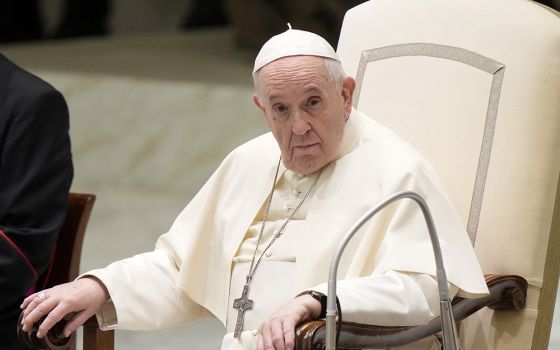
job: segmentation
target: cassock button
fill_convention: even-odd
[[[271,251],[266,251],[265,254],[267,257],[271,257],[272,253]]]

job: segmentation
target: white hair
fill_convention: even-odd
[[[342,88],[342,82],[346,76],[346,74],[343,69],[341,62],[333,59],[328,58],[324,58],[324,62],[330,78],[335,84],[338,91]]]
[[[334,82],[337,90],[340,90],[342,87],[342,82],[346,76],[343,68],[341,62],[330,58],[325,57],[321,57],[325,65],[328,75],[329,79]],[[259,74],[262,69],[261,67],[259,70],[255,71],[252,75],[253,76],[254,90],[260,100],[262,98],[259,94]]]

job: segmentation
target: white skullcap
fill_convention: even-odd
[[[324,57],[333,59],[341,62],[332,46],[323,38],[316,34],[306,31],[291,29],[290,24],[288,30],[271,38],[264,44],[256,57],[253,72],[254,73],[267,64],[280,58],[291,56],[304,55]]]

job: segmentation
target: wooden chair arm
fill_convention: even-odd
[[[425,325],[413,326],[396,326],[392,327],[369,325],[346,322],[342,322],[338,344],[338,350],[350,350],[368,348],[385,348],[398,346],[422,339],[441,331],[440,317],[434,319]],[[454,298],[453,303],[453,311],[456,322],[460,321],[486,306],[498,310],[519,310],[525,306],[527,291],[527,283],[524,278],[514,275],[485,275],[486,281],[490,292],[488,296],[474,299]],[[315,350],[323,349],[325,345],[326,320],[316,320],[298,326],[296,330],[296,350]]]
[[[48,332],[46,337],[40,339],[35,336],[38,329],[36,324],[31,331],[27,332],[22,331],[19,321],[17,331],[20,341],[25,344],[28,348],[56,350],[70,350],[75,348],[75,333],[71,336],[67,338],[63,336],[62,331],[67,321],[64,320],[59,322]],[[114,350],[114,331],[103,331],[99,328],[95,315],[86,321],[83,326],[83,350]],[[21,312],[20,317],[20,322],[23,315]]]
[[[96,317],[94,315],[84,323],[83,328],[83,350],[114,350],[114,330],[103,331],[99,328]]]

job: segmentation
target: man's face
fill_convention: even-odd
[[[330,162],[336,156],[343,132],[345,120],[351,112],[352,96],[355,84],[351,77],[344,78],[341,88],[337,88],[329,74],[322,58],[311,56],[293,56],[279,59],[268,64],[259,71],[257,95],[253,97],[255,104],[264,112],[267,123],[280,147],[284,165],[290,170],[305,175],[311,174]]]

